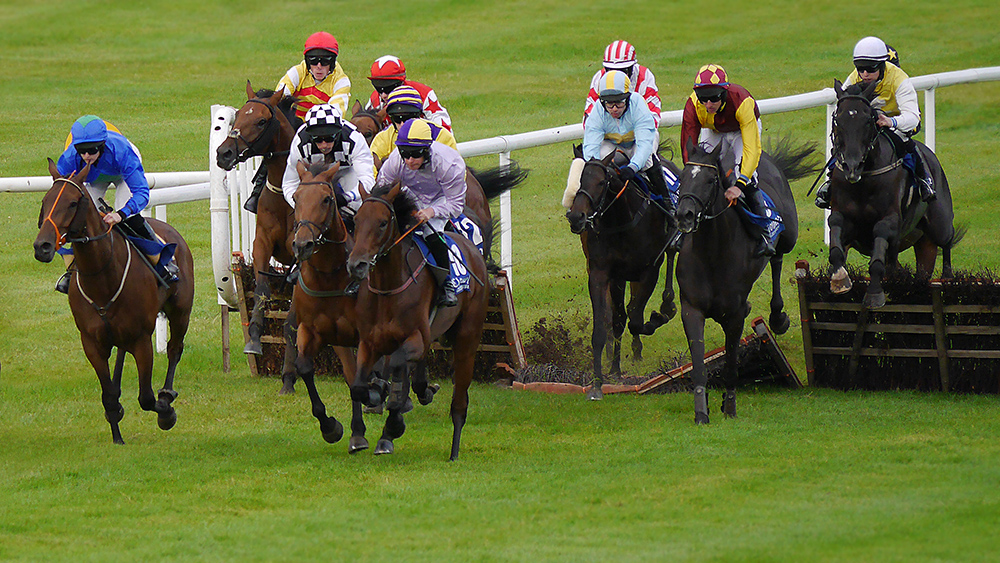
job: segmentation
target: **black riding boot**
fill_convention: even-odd
[[[668,214],[673,215],[674,211],[673,206],[663,173],[662,167],[659,161],[654,156],[654,165],[644,171],[649,181],[651,193],[662,197],[663,205]]]
[[[912,151],[915,158],[915,167],[914,171],[915,183],[918,189],[921,199],[925,202],[930,202],[937,198],[933,183],[933,177],[931,176],[929,168],[919,150],[914,146]]]
[[[819,208],[824,209],[830,209],[829,193],[830,185],[829,176],[819,188],[816,193],[815,205]]]
[[[256,214],[259,198],[263,190],[267,180],[267,169],[266,164],[262,162],[253,179],[254,185],[251,194],[245,202],[243,208],[249,212]]]
[[[751,234],[757,232],[758,242],[754,250],[753,257],[768,256],[774,256],[776,251],[766,228],[761,230],[757,225],[752,225],[750,229]],[[746,198],[750,211],[756,215],[763,217],[767,216],[767,208],[762,191],[758,187],[751,195]]]
[[[125,226],[124,230],[135,236],[158,242],[157,237],[142,215],[137,213],[125,219],[121,224]],[[173,257],[170,261],[164,265],[164,281],[170,284],[177,282],[179,270]]]
[[[430,266],[431,271],[438,283],[441,290],[441,294],[438,300],[437,305],[441,307],[451,307],[458,304],[458,300],[455,292],[454,282],[450,274],[450,264],[446,242],[440,233],[436,233],[426,236],[424,239],[438,266]]]

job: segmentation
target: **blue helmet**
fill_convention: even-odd
[[[71,127],[71,133],[74,145],[81,144],[101,143],[106,141],[108,137],[108,130],[105,123],[100,117],[93,115],[84,115],[76,120]]]

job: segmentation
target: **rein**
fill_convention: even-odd
[[[867,146],[862,153],[862,163],[866,162],[869,154],[877,144],[880,135],[885,134],[883,129],[878,128],[877,123],[877,113],[873,110],[869,115],[868,122],[869,130],[874,130],[875,132]],[[862,177],[868,176],[868,177],[881,175],[897,168],[903,163],[901,158],[889,164],[875,170],[863,170],[861,173]],[[841,103],[845,100],[859,100],[863,102],[866,108],[870,109],[870,100],[862,95],[850,94],[842,97],[838,99],[838,111]],[[836,115],[835,111],[833,118],[830,137],[832,143],[834,147],[838,146],[837,140],[838,136],[838,129]],[[831,163],[840,170],[844,173],[843,156],[841,153],[836,153],[831,156]]]
[[[714,181],[715,189],[712,190],[712,197],[710,201],[706,202],[695,194],[690,192],[680,194],[678,198],[678,208],[684,199],[693,199],[699,208],[695,221],[695,230],[703,220],[708,221],[716,219],[733,206],[732,202],[728,203],[724,208],[717,213],[713,214],[705,215],[706,211],[714,206],[720,192],[723,191],[721,180],[722,174],[718,164],[710,164],[691,161],[687,161],[684,166],[690,165],[711,168],[716,171],[716,177]]]
[[[239,153],[238,162],[244,162],[249,158],[256,155],[262,155],[266,161],[274,156],[287,155],[289,151],[282,151],[278,153],[266,153],[265,149],[271,144],[272,138],[279,126],[275,108],[268,103],[257,99],[250,99],[247,103],[256,103],[264,106],[269,110],[270,114],[268,121],[263,130],[252,142],[243,137],[241,131],[235,127],[229,133],[228,137],[238,141],[242,141],[247,147]]]
[[[373,288],[369,280],[369,291],[375,294],[385,296],[395,295],[402,292],[415,282],[420,273],[427,263],[427,259],[421,255],[422,261],[402,285],[394,289],[386,290]],[[380,246],[379,250],[373,258],[371,265],[373,268],[380,258],[387,256],[392,249],[400,243],[416,229],[426,221],[422,220],[409,229],[390,244],[391,234]],[[394,206],[388,201],[380,197],[372,196],[363,201],[362,205],[370,201],[374,201],[384,205],[389,209],[391,225],[397,224],[396,216]]]
[[[321,225],[311,221],[303,219],[295,222],[293,226],[292,237],[296,236],[300,228],[304,226],[308,228],[317,246],[329,243],[336,244],[345,244],[347,240],[347,229],[339,212],[331,209],[325,222]],[[325,234],[330,229],[335,215],[336,215],[345,234],[341,240],[334,240],[326,238]],[[331,193],[330,197],[334,198],[333,206],[336,206],[334,190],[332,183],[330,182],[310,181],[312,182],[300,182],[300,185],[324,185],[328,187]]]
[[[620,198],[633,183],[632,181],[627,181],[612,199],[606,204],[604,203],[611,188],[610,181],[612,171],[600,161],[592,161],[585,164],[598,166],[604,170],[605,176],[600,198],[596,201],[590,193],[582,189],[577,191],[575,197],[582,195],[586,197],[590,202],[593,212],[585,218],[585,224],[596,234],[606,235],[619,233],[635,228],[641,220],[650,203],[649,197],[639,192],[643,199],[641,206],[633,215],[632,219],[627,223],[604,229],[598,228],[598,223],[610,209],[613,204]]]

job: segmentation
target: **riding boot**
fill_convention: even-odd
[[[254,183],[252,191],[243,206],[246,211],[256,214],[259,198],[263,190],[267,180],[267,171],[266,164],[262,163],[256,173],[253,180]]]
[[[69,285],[70,285],[71,274],[68,270],[60,277],[55,286],[56,291],[64,294],[68,294]]]
[[[441,291],[437,304],[438,307],[451,307],[458,305],[458,300],[455,291],[454,281],[450,274],[450,267],[442,268],[428,264],[431,272],[434,276],[438,283]]]
[[[663,206],[668,214],[673,215],[674,211],[673,206],[663,173],[663,169],[658,160],[654,159],[654,165],[644,171],[649,181],[651,194],[662,196]]]
[[[122,223],[126,227],[125,230],[136,236],[155,242],[159,242],[158,238],[145,219],[142,215],[137,213],[125,219]],[[162,276],[167,284],[172,284],[180,280],[178,276],[179,269],[173,256],[171,259],[163,268]]]
[[[930,173],[929,168],[919,150],[914,147],[915,165],[914,173],[915,183],[918,189],[922,201],[926,202],[930,202],[937,198],[933,183],[933,178]]]
[[[754,250],[753,257],[768,256],[774,256],[776,251],[767,228],[762,229],[754,224],[750,230],[751,234],[756,231],[759,237],[758,243]],[[749,205],[749,210],[754,214],[763,217],[767,217],[767,207],[763,193],[760,189],[756,189],[751,196],[747,198]]]

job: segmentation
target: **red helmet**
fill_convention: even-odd
[[[385,55],[375,60],[371,67],[371,73],[369,77],[370,80],[405,80],[406,76],[406,71],[403,62],[397,57],[390,55]]]
[[[728,78],[725,71],[721,66],[714,64],[709,64],[701,67],[694,81],[694,89],[705,87],[716,86],[725,86],[729,84]]]
[[[329,33],[321,31],[313,34],[308,37],[305,43],[303,55],[314,49],[320,49],[328,51],[335,55],[339,54],[339,46],[337,41],[333,35]]]

